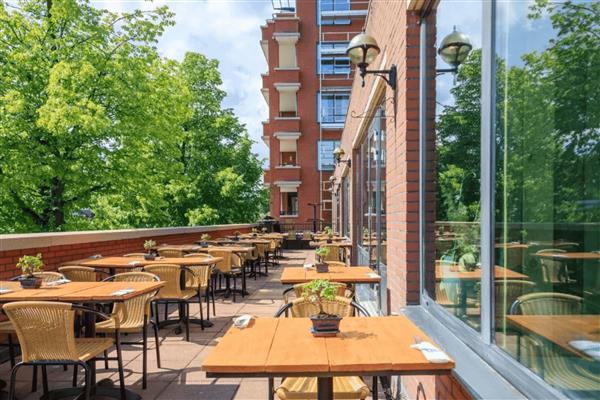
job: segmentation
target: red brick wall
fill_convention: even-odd
[[[19,258],[24,255],[34,255],[41,252],[45,265],[44,270],[56,270],[61,263],[83,258],[96,254],[101,254],[105,256],[112,256],[135,252],[144,252],[143,245],[144,241],[150,239],[155,240],[159,245],[164,243],[171,244],[186,244],[196,242],[203,233],[208,233],[214,238],[230,235],[237,230],[243,233],[251,231],[250,227],[244,228],[228,228],[211,231],[190,233],[163,235],[151,235],[144,237],[97,241],[41,247],[32,247],[0,251],[0,279],[5,280],[15,276],[20,273],[15,266]],[[113,236],[118,237],[118,231]],[[4,239],[0,235],[0,241]]]

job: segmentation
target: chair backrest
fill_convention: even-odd
[[[216,263],[216,268],[220,271],[224,273],[230,273],[232,266],[232,260],[230,251],[224,250],[210,249],[209,254],[214,257],[220,257],[224,259]]]
[[[352,300],[342,296],[336,296],[335,300],[323,300],[323,308],[325,312],[343,317],[348,317],[353,315],[354,310],[352,306]],[[319,307],[303,298],[298,298],[292,302],[291,310],[291,317],[297,318],[299,317],[306,318],[319,313]]]
[[[543,281],[547,283],[558,282],[560,281],[560,275],[561,269],[564,264],[562,261],[543,258],[539,258],[540,264],[542,268],[542,273]],[[567,252],[563,249],[558,249],[554,248],[552,249],[544,249],[536,251],[536,254],[545,253],[563,253]]]
[[[64,274],[57,272],[45,271],[43,272],[39,272],[32,274],[36,277],[41,278],[44,283],[48,283],[57,281],[65,278]]]
[[[329,262],[332,261],[337,262],[341,262],[340,247],[335,245],[326,245],[323,247],[327,247],[330,249],[329,253],[326,257],[325,256],[323,261]]]
[[[231,256],[231,264],[232,268],[241,268],[243,265],[244,260],[239,254],[235,253],[231,253],[230,258]]]
[[[311,240],[312,238],[312,233],[309,231],[303,231],[302,236],[302,240]]]
[[[255,248],[256,246],[258,257],[262,258],[266,257],[266,254],[269,248],[270,244],[262,243],[254,243]]]
[[[344,297],[348,297],[346,295],[346,291],[347,287],[345,284],[341,283],[336,283],[332,282],[331,284],[332,286],[336,286],[337,290],[336,296]],[[293,285],[293,290],[296,297],[297,298],[302,298],[303,296],[304,289],[305,283],[301,283]]]
[[[111,315],[120,325],[125,325],[129,324],[139,326],[143,324],[144,320],[144,316],[150,316],[150,304],[157,292],[151,292],[143,295],[137,296],[125,301],[114,303]],[[127,272],[114,275],[110,280],[116,282],[154,282],[160,280],[159,276],[148,272]]]
[[[202,289],[208,287],[210,277],[212,273],[213,269],[213,265],[200,265],[196,266],[190,266],[188,267],[192,274],[186,274],[186,288],[191,289]]]
[[[327,263],[329,266],[342,267],[347,267],[347,264],[345,262],[339,261],[327,261]]]
[[[129,257],[134,258],[143,257],[148,253],[127,253],[129,254],[125,254],[124,257]]]
[[[23,362],[54,360],[78,360],[77,351],[75,343],[74,326],[75,313],[70,303],[26,301],[7,303],[2,307],[10,320],[17,334],[21,349]]]
[[[520,297],[513,303],[510,310],[510,314],[534,315],[574,315],[581,314],[583,310],[583,298],[573,295],[563,293],[545,292],[527,294]]]
[[[202,259],[212,258],[212,256],[210,254],[206,253],[188,253],[190,254],[186,254],[182,257],[186,258],[190,257]]]
[[[512,305],[519,297],[533,292],[535,288],[535,283],[530,281],[518,280],[495,280],[495,300],[496,318],[502,318],[509,312]]]
[[[71,281],[76,282],[93,282],[97,280],[97,274],[95,269],[90,267],[80,266],[64,266],[58,268],[58,271]]]
[[[178,258],[183,257],[183,252],[181,249],[175,248],[170,248],[166,247],[164,248],[159,248],[158,251],[159,256],[167,258]]]
[[[181,273],[182,267],[175,264],[156,264],[143,267],[143,271],[157,276],[162,281],[166,283],[160,290],[156,298],[171,299],[176,299],[181,298],[182,294],[181,285]]]

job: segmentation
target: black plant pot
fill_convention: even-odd
[[[148,253],[149,254],[145,254],[144,257],[145,260],[150,261],[155,260],[156,256],[154,254]]]
[[[201,242],[200,245],[201,247],[205,248],[209,247],[209,244],[206,242]]]
[[[340,322],[343,318],[337,315],[323,314],[318,314],[310,317],[313,325],[311,333],[315,336],[335,336],[339,331]]]
[[[19,280],[20,284],[23,289],[39,289],[42,283],[42,279],[38,277],[24,277]]]
[[[326,243],[330,244],[334,241],[332,239],[328,239],[327,238]]]
[[[317,273],[324,273],[329,272],[329,269],[328,264],[324,263],[317,263],[315,265]]]

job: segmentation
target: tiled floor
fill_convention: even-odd
[[[279,281],[280,268],[270,271],[269,278],[249,279],[247,284],[250,295],[244,298],[237,296],[237,302],[233,303],[232,299],[217,299],[217,317],[211,318],[215,325],[202,331],[198,325],[191,325],[190,330],[191,342],[186,342],[182,336],[174,333],[175,327],[160,330],[162,369],[157,369],[153,338],[149,338],[148,387],[145,391],[141,389],[142,354],[139,346],[124,346],[123,354],[127,387],[148,400],[157,399],[262,400],[267,398],[267,379],[208,379],[201,370],[202,361],[207,354],[229,327],[233,316],[244,314],[252,314],[258,316],[272,316],[282,304],[281,297],[283,287]],[[41,393],[30,393],[31,381],[31,373],[28,368],[22,368],[19,373],[17,391],[17,395],[20,400],[38,399]],[[49,371],[49,388],[69,387],[72,379],[72,369],[65,373],[61,367],[51,367]],[[280,261],[282,266],[301,265],[306,257],[306,251],[287,251],[284,259]],[[102,362],[97,362],[97,380],[108,378],[118,383],[117,369],[113,368],[105,370]],[[6,380],[9,376],[9,363],[4,363],[0,368],[0,376]],[[197,305],[191,305],[192,314],[198,316],[199,310]],[[115,367],[117,362],[111,362],[111,367]],[[123,340],[130,341],[130,336]]]

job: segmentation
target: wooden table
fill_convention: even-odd
[[[534,257],[563,261],[572,261],[595,260],[600,261],[600,253],[594,252],[544,252],[542,253],[530,254]]]
[[[375,273],[369,266],[353,266],[349,267],[329,266],[329,272],[323,273],[317,273],[315,268],[306,269],[302,267],[287,267],[283,269],[280,280],[282,284],[290,284],[305,283],[317,279],[325,279],[335,282],[351,284],[361,284],[378,283],[382,280],[380,276],[368,276]]]
[[[450,264],[445,270],[440,262],[436,261],[435,277],[438,282],[445,280],[462,281],[479,281],[481,278],[481,269],[478,268],[472,271],[450,271]],[[509,279],[524,280],[529,278],[528,276],[518,272],[499,266],[495,266],[495,279]],[[458,268],[458,264],[454,264],[457,268]]]
[[[423,332],[404,316],[366,318],[346,317],[341,321],[339,334],[334,337],[314,337],[309,331],[312,322],[307,318],[256,318],[245,330],[231,327],[204,361],[202,368],[210,378],[241,377],[262,377],[269,378],[298,376],[318,378],[318,400],[333,400],[333,376],[426,375],[449,374],[454,367],[454,362],[433,364],[427,361],[420,351],[410,347],[415,341],[415,337],[433,343]]]
[[[96,268],[108,269],[113,276],[116,269],[121,269],[125,270],[143,267],[148,265],[165,264],[175,264],[181,266],[206,265],[211,265],[223,260],[219,257],[206,258],[184,257],[174,257],[172,258],[158,257],[154,260],[145,260],[144,257],[103,257],[101,258],[88,258],[66,262],[60,265],[69,265],[84,266]]]
[[[89,305],[111,303],[125,301],[147,293],[153,292],[164,286],[166,282],[71,282],[56,286],[43,286],[38,289],[22,289],[19,282],[11,281],[0,281],[0,288],[13,290],[12,292],[0,294],[0,303],[5,303],[17,301],[56,301],[72,303],[82,303]],[[120,389],[113,386],[97,385],[92,381],[95,388],[95,394],[99,397],[109,397],[117,399],[121,398]],[[81,393],[80,387],[54,390],[50,392],[50,398],[75,397]],[[95,337],[95,330],[96,318],[88,316],[84,318],[86,337]],[[141,396],[136,393],[126,389],[127,400],[141,400]],[[133,292],[121,295],[115,295],[114,292],[131,287]],[[94,360],[88,363],[94,378],[95,364]]]
[[[557,345],[564,350],[575,355],[589,359],[590,357],[570,346],[569,342],[573,340],[580,339],[596,341],[600,342],[600,315],[510,315],[506,317],[508,321],[524,332],[535,334]]]
[[[159,246],[155,246],[154,245],[153,250],[159,250],[167,248],[172,249],[177,249],[182,251],[183,252],[190,253],[195,252],[201,247],[197,244],[188,244],[176,245],[162,244]]]

